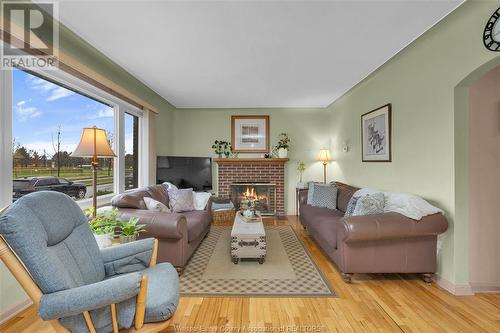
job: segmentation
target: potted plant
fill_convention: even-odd
[[[119,219],[116,218],[119,209],[115,208],[114,209],[106,210],[102,212],[96,214],[96,216],[89,221],[89,225],[93,233],[97,243],[100,248],[105,248],[111,246],[115,233],[115,229]],[[91,217],[94,211],[93,207],[84,212],[87,217]]]
[[[303,177],[303,172],[305,171],[306,167],[305,163],[303,161],[299,161],[297,165],[297,172],[298,170],[300,177],[298,185],[297,183],[297,188],[301,189],[306,187],[304,183],[303,182],[302,175]]]
[[[275,148],[277,149],[279,158],[286,158],[288,155],[289,146],[290,142],[290,139],[287,133],[279,133],[278,143]]]
[[[222,158],[222,154],[223,155],[227,158],[230,156],[232,148],[230,143],[226,141],[219,140],[215,140],[214,144],[212,145],[212,149],[214,149],[215,154],[217,154],[219,158]]]
[[[146,225],[142,224],[138,224],[140,218],[136,217],[131,217],[128,222],[121,220],[118,223],[118,227],[120,231],[120,243],[122,244],[130,242],[135,241],[140,233],[145,231]]]

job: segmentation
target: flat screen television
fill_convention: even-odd
[[[212,161],[210,157],[191,157],[169,156],[157,156],[157,183],[170,182],[180,188],[192,188],[196,191],[212,191]]]

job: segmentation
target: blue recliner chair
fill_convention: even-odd
[[[0,253],[3,261],[38,306],[38,311],[42,319],[49,320],[57,331],[86,332],[117,332],[120,328],[128,329],[134,326],[137,331],[145,329],[149,332],[163,329],[169,325],[167,321],[173,314],[179,301],[179,280],[175,268],[169,263],[156,264],[157,241],[151,238],[103,249],[99,249],[81,208],[69,197],[60,193],[43,191],[30,194],[19,199],[3,212],[0,218],[0,233],[5,242],[0,237]]]

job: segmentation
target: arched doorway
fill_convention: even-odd
[[[500,57],[497,57],[475,70],[462,81],[455,89],[455,190],[456,219],[461,219],[463,223],[459,223],[463,230],[456,231],[455,244],[455,255],[468,256],[467,267],[462,267],[461,273],[466,275],[473,292],[490,291],[500,291],[500,211],[500,205],[498,201],[500,197]],[[456,271],[460,273],[460,266]]]

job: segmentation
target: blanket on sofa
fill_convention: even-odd
[[[369,194],[379,192],[383,193],[385,197],[384,212],[394,212],[399,213],[409,218],[416,220],[421,220],[425,216],[439,213],[443,214],[442,210],[432,205],[422,198],[418,196],[408,193],[386,192],[368,188],[363,188],[354,193],[353,197],[366,195]]]

